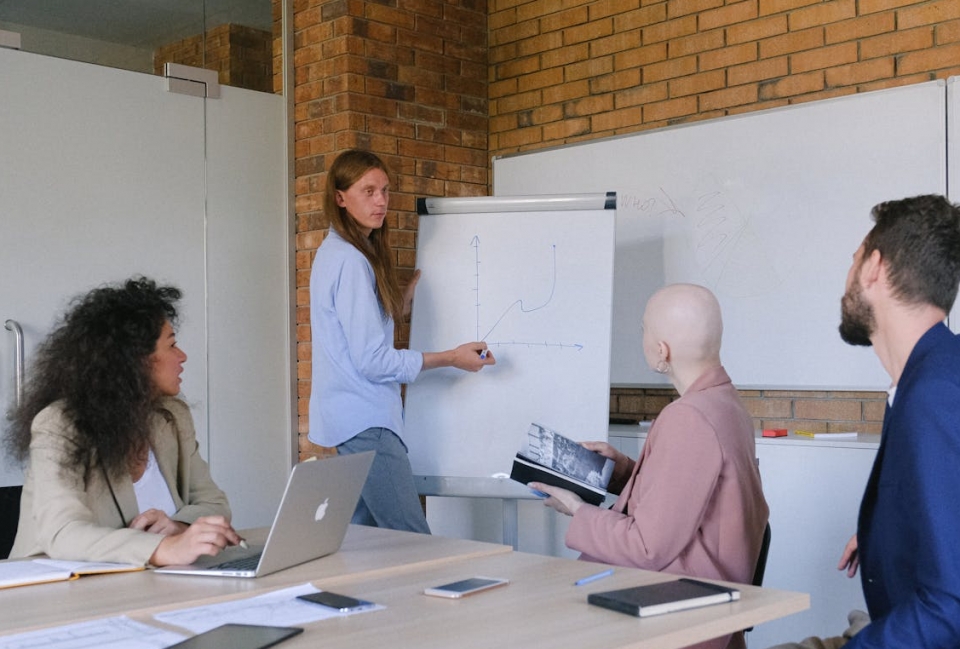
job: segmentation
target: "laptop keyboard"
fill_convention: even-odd
[[[261,554],[258,554],[251,556],[230,560],[216,565],[214,569],[219,570],[252,571],[256,569],[260,560]]]

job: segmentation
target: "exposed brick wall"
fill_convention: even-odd
[[[154,72],[162,75],[164,63],[171,62],[218,71],[219,82],[224,85],[272,93],[274,88],[273,67],[274,38],[271,33],[240,25],[224,24],[197,35],[163,46],[154,52]]]
[[[309,276],[313,256],[329,225],[321,207],[326,171],[339,152],[353,147],[371,150],[382,157],[392,171],[391,211],[388,216],[402,282],[414,269],[417,220],[415,201],[416,197],[487,195],[488,187],[487,29],[485,0],[296,0],[294,11],[295,48],[294,59],[295,76],[296,240],[298,411],[301,455],[327,452],[306,441],[310,381]],[[410,337],[407,324],[398,325],[398,345],[404,346]]]
[[[492,155],[543,147],[875,89],[913,83],[960,74],[960,1],[944,0],[603,0],[557,3],[523,0],[490,0],[490,148]]]
[[[283,53],[283,33],[284,29],[283,22],[283,0],[271,0],[272,18],[272,58],[273,92],[277,94],[283,94],[283,72],[284,68]]]
[[[740,395],[747,409],[753,417],[755,428],[782,428],[826,432],[854,431],[878,434],[881,430],[886,398],[886,392],[815,391],[755,390],[740,390]],[[661,409],[680,396],[671,388],[613,388],[611,392],[610,413],[611,419],[626,422],[648,421],[654,419]]]
[[[312,256],[327,226],[319,207],[325,168],[337,151],[361,145],[384,155],[396,174],[394,204],[401,267],[413,267],[416,223],[412,199],[424,195],[487,195],[490,156],[592,139],[960,74],[960,0],[640,0],[462,0],[295,0],[298,365],[301,450],[312,452],[304,440],[310,372],[308,275]],[[819,430],[879,430],[885,393],[763,391],[741,392],[758,425]],[[669,390],[611,390],[611,415],[650,419],[676,394]]]

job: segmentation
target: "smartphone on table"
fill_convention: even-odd
[[[327,591],[320,591],[320,592],[301,595],[298,596],[298,599],[321,605],[339,612],[344,613],[355,611],[370,606],[371,602],[340,594]]]
[[[484,577],[474,577],[445,584],[435,587],[425,589],[423,594],[434,596],[449,598],[460,598],[508,584],[509,580],[505,579]]]

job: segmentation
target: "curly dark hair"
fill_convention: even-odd
[[[69,462],[92,469],[99,466],[113,476],[128,470],[128,461],[144,450],[149,437],[149,418],[159,397],[153,385],[149,357],[154,353],[164,322],[177,322],[176,302],[182,297],[180,290],[171,286],[159,286],[152,280],[137,276],[116,285],[104,285],[73,299],[67,311],[35,353],[20,405],[7,415],[11,422],[7,443],[12,456],[23,462],[29,454],[32,421],[39,412],[56,401],[63,401],[65,414],[72,420],[77,432],[77,443],[70,451]]]

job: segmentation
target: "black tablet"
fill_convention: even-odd
[[[262,649],[273,646],[288,638],[303,632],[303,628],[291,627],[276,627],[259,625],[231,624],[220,626],[194,636],[174,645],[169,649],[221,649],[225,648],[236,649]]]

